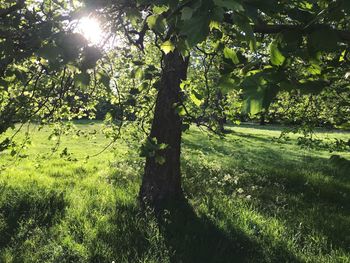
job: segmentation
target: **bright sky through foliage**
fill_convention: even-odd
[[[84,36],[91,44],[96,45],[101,44],[102,40],[103,42],[104,35],[103,31],[98,20],[94,18],[90,17],[83,17],[78,22],[76,31]]]

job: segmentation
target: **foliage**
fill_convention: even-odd
[[[140,123],[146,123],[156,93],[148,91],[158,83],[158,77],[162,74],[159,62],[160,52],[180,52],[185,56],[192,56],[191,66],[194,70],[189,85],[191,91],[183,97],[184,102],[193,102],[196,107],[192,107],[183,115],[185,123],[194,122],[208,126],[217,131],[224,116],[225,96],[220,95],[230,89],[243,89],[244,111],[253,115],[266,111],[278,93],[293,89],[308,94],[318,94],[328,86],[341,87],[349,68],[348,47],[350,35],[347,30],[349,7],[346,1],[291,1],[285,4],[272,0],[263,5],[256,1],[170,1],[162,0],[156,1],[138,0],[134,1],[73,1],[69,4],[65,1],[44,1],[40,5],[34,1],[7,2],[1,5],[2,50],[1,57],[1,78],[2,96],[0,106],[2,133],[17,121],[24,122],[34,119],[55,121],[70,118],[93,117],[95,108],[101,100],[107,103],[119,104],[118,108],[129,108],[130,114],[126,119],[141,119]],[[74,31],[76,21],[84,15],[93,15],[104,21],[103,29],[119,37],[124,35],[124,47],[113,46],[113,50],[104,46],[92,46],[79,34]],[[118,92],[109,89],[111,84],[110,79],[118,82]],[[130,78],[135,79],[136,83],[131,83]],[[196,108],[202,107],[201,114]],[[141,91],[147,91],[147,96]]]
[[[348,129],[348,125],[349,121],[348,114],[350,102],[349,97],[349,88],[340,86],[341,87],[327,87],[318,94],[305,94],[297,90],[293,90],[281,92],[273,99],[268,109],[255,115],[242,114],[241,110],[244,99],[241,94],[244,91],[230,91],[226,99],[228,106],[227,116],[229,116],[230,121],[234,122],[238,120],[251,121],[260,121],[263,115],[266,123],[275,124],[279,124],[299,126],[306,126],[310,128],[322,127],[329,128]]]

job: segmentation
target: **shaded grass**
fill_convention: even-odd
[[[77,123],[82,130],[98,130],[94,139],[63,137],[61,150],[65,148],[79,160],[73,161],[60,158],[59,152],[45,159],[54,143],[46,140],[50,133],[48,129],[33,132],[32,146],[24,151],[27,157],[3,170],[0,175],[0,262],[233,262],[350,262],[350,180],[348,171],[339,168],[329,161],[330,152],[301,149],[296,143],[296,135],[292,135],[289,141],[276,142],[281,127],[269,127],[245,126],[230,128],[230,132],[223,138],[210,136],[195,128],[185,134],[183,141],[182,169],[184,190],[188,201],[171,207],[161,216],[155,217],[151,211],[142,214],[136,201],[144,162],[138,155],[139,142],[127,136],[117,144],[115,148],[87,161],[84,156],[98,152],[108,142],[100,132],[101,124]],[[347,139],[349,134],[322,131],[316,135],[322,139],[336,138]],[[0,166],[11,162],[11,155],[0,153]],[[350,153],[340,152],[338,154],[349,159]]]
[[[287,249],[301,261],[316,262],[339,262],[348,261],[350,227],[349,222],[350,210],[349,185],[350,179],[348,173],[331,165],[329,161],[329,153],[325,152],[300,150],[293,140],[284,144],[272,142],[273,132],[268,133],[261,139],[256,138],[262,136],[260,129],[235,128],[235,132],[228,135],[225,141],[212,138],[209,143],[202,151],[198,150],[202,143],[198,137],[191,135],[185,143],[189,152],[186,156],[192,156],[188,159],[189,165],[185,165],[187,181],[188,193],[201,193],[200,204],[206,201],[204,208],[204,214],[212,213],[214,222],[226,229],[230,229],[229,222],[233,221],[235,226],[239,225],[248,235],[256,236],[260,242],[266,242],[264,246],[270,255],[261,261],[266,262],[281,262],[286,260],[278,257],[281,246]],[[349,153],[340,153],[347,157]],[[195,200],[198,196],[190,195]],[[242,136],[241,131],[247,133]]]

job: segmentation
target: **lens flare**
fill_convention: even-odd
[[[79,21],[77,25],[76,31],[84,36],[87,40],[89,42],[94,45],[97,45],[101,43],[103,39],[103,31],[98,20],[94,18],[90,17],[84,17],[79,20]]]

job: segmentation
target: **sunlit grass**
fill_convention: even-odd
[[[51,132],[46,128],[38,132],[33,128],[31,147],[22,151],[26,158],[13,162],[9,153],[0,153],[0,165],[6,165],[0,176],[0,262],[229,262],[350,262],[350,179],[347,171],[336,166],[328,160],[333,153],[350,159],[349,152],[330,153],[326,150],[303,149],[296,144],[297,135],[290,136],[290,141],[276,141],[280,134],[279,127],[244,126],[229,128],[230,132],[223,139],[193,128],[185,134],[183,141],[182,171],[184,188],[190,205],[179,210],[166,212],[161,219],[156,220],[150,211],[142,215],[137,203],[137,196],[144,163],[138,152],[139,142],[128,139],[117,142],[114,150],[106,151],[94,158],[86,160],[86,156],[99,152],[108,142],[100,131],[101,124],[77,123],[83,130],[98,130],[93,139],[64,136],[59,151],[51,155],[50,149],[56,142],[47,140]],[[322,131],[316,134],[321,139],[334,138],[349,139],[349,133],[329,133]],[[73,159],[61,158],[60,153],[66,146]]]

